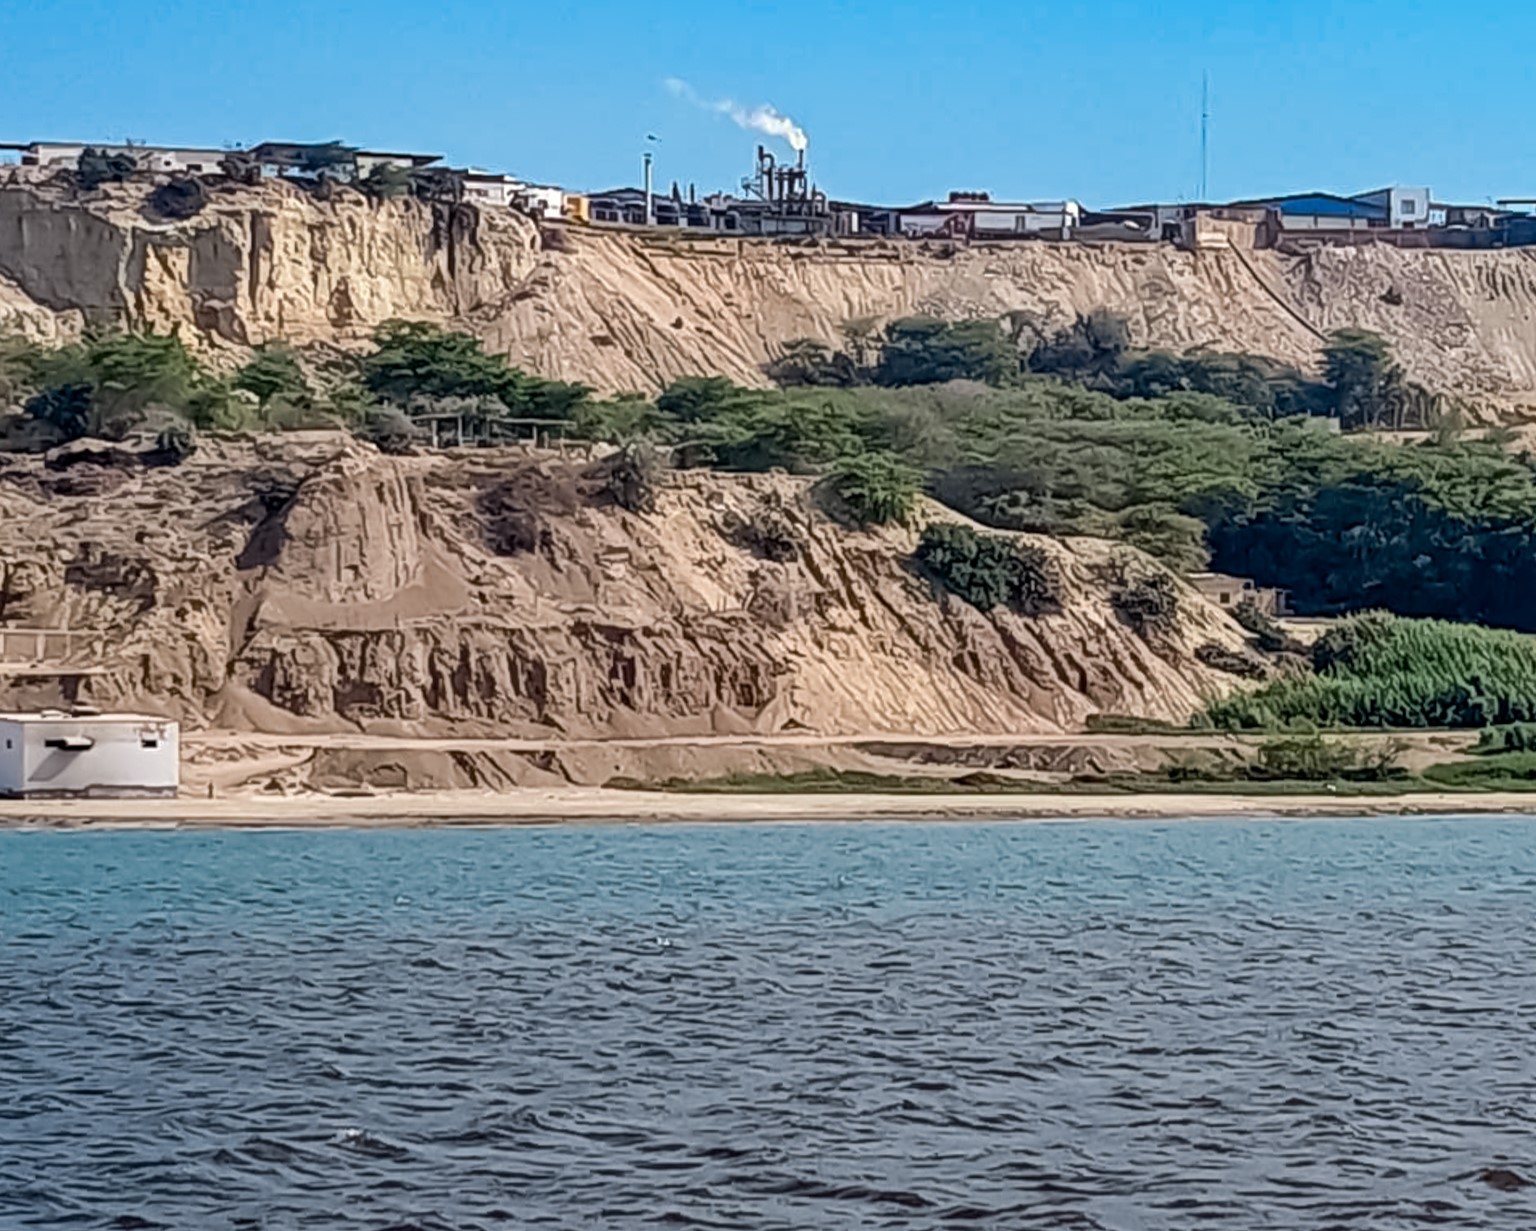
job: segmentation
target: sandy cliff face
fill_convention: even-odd
[[[745,382],[762,382],[761,366],[785,340],[808,336],[836,342],[845,321],[924,312],[961,318],[1021,311],[1047,321],[1102,305],[1127,314],[1140,344],[1183,350],[1203,346],[1249,350],[1308,364],[1315,358],[1319,334],[1345,325],[1375,329],[1391,339],[1411,376],[1432,388],[1508,410],[1536,410],[1536,252],[1401,251],[1393,248],[1327,249],[1303,256],[1219,249],[1188,254],[1165,246],[1012,244],[957,249],[875,241],[799,246],[722,239],[654,238],[572,228],[549,240],[530,221],[506,212],[394,202],[375,205],[348,191],[325,203],[281,185],[219,190],[197,218],[175,223],[155,220],[141,185],[112,186],[83,196],[18,179],[0,186],[0,328],[64,337],[92,318],[181,330],[214,348],[238,348],[275,338],[353,347],[381,320],[401,316],[457,323],[536,371],[609,389],[655,389],[678,375],[719,372]]]
[[[907,563],[913,531],[852,532],[818,512],[805,481],[783,476],[672,475],[648,516],[617,509],[575,464],[495,450],[395,459],[331,434],[209,443],[180,468],[147,469],[0,457],[0,512],[11,529],[0,548],[1,624],[91,629],[109,647],[85,692],[98,703],[172,710],[188,721],[278,732],[365,731],[383,734],[650,735],[799,730],[830,732],[1054,731],[1076,727],[1092,711],[1136,712],[1178,720],[1233,682],[1195,661],[1201,643],[1241,646],[1240,630],[1188,591],[1184,629],[1155,648],[1117,619],[1109,602],[1110,544],[1040,540],[1059,559],[1067,596],[1062,612],[1033,619],[937,599]],[[763,553],[761,528],[770,527],[777,549]]]

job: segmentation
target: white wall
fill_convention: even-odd
[[[116,716],[51,718],[26,716],[0,721],[0,792],[13,795],[30,794],[102,795],[147,793],[174,795],[179,787],[179,731],[176,723],[157,719]],[[51,741],[90,740],[90,747],[79,749],[50,746]]]
[[[89,147],[76,144],[38,144],[28,151],[29,157],[35,153],[38,166],[75,166],[85,148],[99,148],[110,154],[128,154],[134,157],[142,169],[161,171],[184,170],[196,166],[206,173],[216,173],[220,160],[226,156],[226,151],[214,149],[181,149],[146,147],[106,146]]]

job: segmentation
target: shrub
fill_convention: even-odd
[[[363,192],[375,201],[394,199],[409,195],[412,190],[412,178],[409,169],[394,164],[380,163],[374,165],[360,183]]]
[[[194,217],[204,209],[208,202],[208,193],[198,179],[178,177],[158,185],[151,194],[149,204],[151,209],[161,217],[172,220],[185,220]]]
[[[1313,675],[1280,679],[1253,693],[1230,697],[1211,705],[1210,714],[1217,725],[1239,728],[1272,728],[1302,721],[1322,726],[1383,727],[1475,727],[1536,721],[1536,641],[1522,634],[1433,620],[1412,620],[1372,613],[1344,621],[1324,635],[1313,648]]]
[[[1231,612],[1233,619],[1254,637],[1256,646],[1264,652],[1273,654],[1299,648],[1275,619],[1260,609],[1252,598],[1244,598]]]
[[[1456,789],[1500,791],[1528,791],[1536,789],[1536,751],[1502,753],[1465,761],[1446,762],[1430,766],[1423,770],[1423,777],[1439,785]]]
[[[1477,743],[1472,750],[1476,755],[1485,756],[1519,752],[1536,752],[1536,723],[1522,722],[1487,728],[1481,732]]]
[[[952,593],[984,612],[1005,605],[1027,615],[1039,615],[1060,610],[1063,583],[1053,560],[1043,548],[1003,535],[978,533],[969,527],[952,523],[933,523],[923,529],[915,555],[917,564]]]
[[[372,444],[383,453],[397,455],[410,453],[421,438],[419,429],[405,413],[391,405],[368,410],[352,430],[357,437]]]
[[[174,423],[162,428],[156,435],[154,446],[148,459],[152,464],[172,466],[180,464],[195,453],[197,449],[196,433],[190,424]]]
[[[656,505],[656,491],[661,481],[662,463],[654,448],[644,443],[630,443],[599,462],[590,474],[599,481],[604,492],[620,507],[632,513],[647,514],[654,512]]]
[[[313,394],[308,381],[293,349],[283,344],[266,344],[258,348],[250,361],[236,371],[232,382],[235,388],[251,393],[264,406],[275,398],[282,397],[295,404],[310,398]]]
[[[1234,651],[1214,642],[1205,642],[1194,651],[1197,661],[1216,670],[1246,679],[1262,679],[1268,674],[1264,664],[1246,654]]]
[[[803,338],[788,342],[782,351],[765,365],[765,374],[779,387],[849,387],[858,383],[861,374],[851,357],[813,339]]]
[[[1172,576],[1164,572],[1155,572],[1120,585],[1112,592],[1111,599],[1117,614],[1144,640],[1166,639],[1177,633],[1180,602],[1178,587]]]
[[[826,486],[840,504],[863,526],[905,523],[912,515],[917,503],[921,476],[917,471],[890,453],[866,453],[847,457],[835,465],[825,480]]]
[[[728,541],[764,560],[776,563],[791,563],[799,558],[802,546],[800,537],[782,506],[772,502],[767,502],[746,519],[729,514],[722,526],[722,532]]]
[[[1314,734],[1271,740],[1260,746],[1255,764],[1249,767],[1249,777],[1258,780],[1328,781],[1335,780],[1364,781],[1382,781],[1404,776],[1397,763],[1402,750],[1398,745],[1352,746]]]
[[[26,401],[24,408],[27,415],[54,428],[68,442],[91,434],[92,418],[91,386],[84,383],[69,383],[49,387],[35,394]]]
[[[92,147],[82,150],[77,162],[76,176],[78,185],[87,189],[94,189],[104,183],[126,181],[138,168],[137,159],[131,154],[119,152],[114,153]]]

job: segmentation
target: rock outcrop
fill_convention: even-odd
[[[808,481],[782,475],[731,476],[681,471],[668,476],[653,514],[635,515],[615,505],[586,463],[510,450],[462,450],[393,459],[335,433],[209,440],[181,466],[134,467],[83,460],[61,472],[35,456],[0,456],[0,510],[9,530],[0,551],[1,626],[66,627],[91,634],[105,647],[83,687],[90,701],[171,711],[188,722],[283,734],[360,731],[395,736],[656,736],[804,730],[829,733],[1049,732],[1074,729],[1099,710],[1181,720],[1234,681],[1201,665],[1195,651],[1213,642],[1240,650],[1243,635],[1226,617],[1186,589],[1177,633],[1148,642],[1118,618],[1109,597],[1120,576],[1157,567],[1131,549],[1096,540],[1038,540],[1055,558],[1065,583],[1062,611],[1032,618],[1004,611],[987,614],[939,594],[910,567],[914,530],[852,531],[820,512]]]
[[[1101,305],[1128,315],[1137,343],[1180,350],[1201,347],[1247,350],[1305,364],[1315,361],[1321,334],[1344,325],[1374,329],[1390,339],[1410,376],[1432,389],[1507,414],[1536,410],[1536,251],[1406,251],[1387,246],[1321,249],[1301,256],[1230,248],[1185,253],[1166,245],[1012,243],[964,247],[884,241],[796,244],[537,226],[514,212],[401,201],[374,203],[347,189],[324,202],[285,184],[213,188],[208,206],[192,219],[168,222],[154,216],[148,184],[109,185],[88,194],[30,180],[15,170],[0,190],[0,327],[42,337],[68,336],[92,320],[180,330],[210,349],[234,352],[268,339],[351,347],[391,316],[427,319],[464,326],[542,375],[586,382],[603,390],[653,390],[679,375],[713,373],[761,384],[762,366],[786,340],[807,336],[838,343],[844,325],[922,312],[957,318],[1023,312],[1046,324]]]

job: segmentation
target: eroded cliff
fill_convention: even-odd
[[[618,508],[582,462],[505,450],[464,450],[393,459],[335,433],[212,440],[181,466],[155,467],[73,455],[0,457],[0,511],[9,529],[0,551],[0,624],[88,631],[102,642],[83,693],[98,704],[170,711],[192,723],[280,733],[359,731],[390,735],[609,736],[804,731],[834,733],[1045,732],[1078,728],[1089,713],[1112,710],[1180,720],[1234,682],[1196,660],[1202,644],[1241,649],[1241,630],[1188,590],[1178,633],[1150,643],[1116,616],[1109,596],[1120,572],[1156,568],[1130,549],[1095,540],[1038,540],[1059,562],[1065,595],[1061,612],[1032,618],[939,598],[909,564],[914,530],[855,531],[826,516],[802,478],[679,472],[668,477],[649,515]],[[37,684],[12,684],[8,703],[36,700]]]
[[[326,202],[282,184],[214,189],[208,206],[187,222],[157,219],[142,184],[114,185],[86,194],[24,180],[15,172],[0,188],[0,327],[43,337],[67,336],[92,318],[181,331],[213,349],[235,349],[272,339],[355,347],[382,319],[408,317],[458,324],[542,375],[586,382],[604,390],[655,389],[681,374],[714,373],[761,384],[763,363],[787,340],[809,336],[836,343],[846,322],[922,312],[957,318],[1024,312],[1045,323],[1102,305],[1127,315],[1139,344],[1182,350],[1198,347],[1248,350],[1306,364],[1315,360],[1320,334],[1346,325],[1373,329],[1390,338],[1410,376],[1435,390],[1512,413],[1536,410],[1536,255],[1531,251],[1405,251],[1383,245],[1288,255],[1227,249],[1186,252],[1167,246],[1022,243],[961,248],[879,241],[799,245],[560,228],[547,232],[513,212],[396,201],[376,203],[345,189]]]

